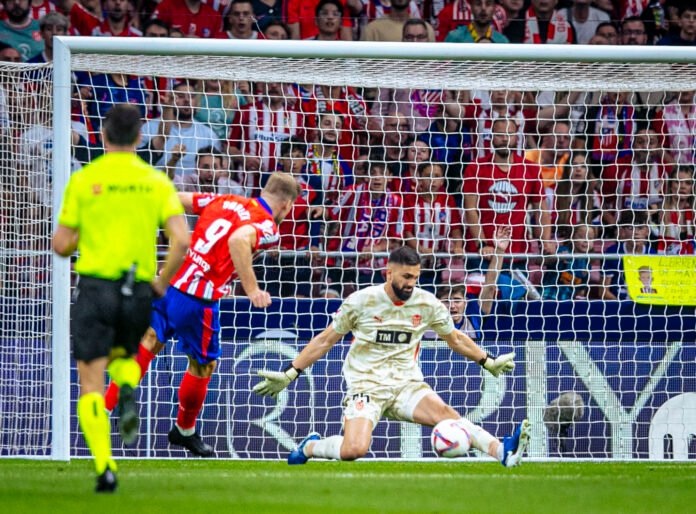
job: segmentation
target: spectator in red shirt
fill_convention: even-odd
[[[104,0],[103,9],[104,20],[103,21],[88,10],[76,0],[63,0],[62,7],[68,14],[72,28],[80,35],[87,36],[102,36],[133,37],[142,36],[142,32],[132,26],[129,14],[129,0]]]
[[[445,170],[442,164],[423,162],[418,166],[416,193],[406,197],[404,212],[404,239],[407,244],[417,250],[422,259],[422,269],[419,281],[422,287],[432,291],[439,282],[442,270],[449,265],[450,259],[434,256],[438,253],[451,253],[455,255],[463,255],[463,230],[460,210],[457,206],[453,196],[447,193],[445,187]]]
[[[229,10],[224,20],[223,32],[218,37],[224,39],[258,39],[263,38],[263,35],[254,29],[254,14],[251,0],[234,0],[229,7]]]
[[[222,27],[222,19],[221,15],[208,5],[198,0],[163,0],[153,12],[152,18],[160,19],[169,25],[173,29],[179,29],[185,37],[192,37],[209,38],[213,37],[221,31]]]
[[[341,40],[341,33],[342,22],[344,15],[344,8],[342,4],[339,0],[320,0],[315,9],[316,25],[318,30],[318,34],[309,38],[310,40],[329,41]]]
[[[241,181],[247,190],[252,191],[259,186],[259,171],[263,172],[275,170],[280,150],[280,143],[294,137],[304,140],[304,116],[294,107],[294,100],[288,97],[284,84],[276,82],[266,82],[259,85],[261,94],[256,102],[245,106],[236,113],[230,133],[230,150],[236,162],[243,165],[245,178]]]
[[[316,22],[316,8],[320,0],[288,0],[286,5],[287,13],[286,17],[292,39],[308,39],[316,36],[319,32]],[[340,34],[342,40],[350,41],[353,39],[352,26],[352,20],[350,16],[343,16]],[[341,2],[346,8],[346,0],[341,0]]]
[[[482,256],[490,255],[494,249],[492,242],[495,229],[499,226],[510,226],[512,230],[512,242],[508,250],[512,253],[525,253],[529,251],[529,243],[534,239],[540,239],[545,252],[554,254],[557,247],[551,236],[552,230],[549,212],[540,208],[543,193],[538,166],[523,159],[516,154],[518,125],[512,120],[507,118],[498,118],[493,124],[492,155],[471,164],[465,171],[463,188],[464,194],[464,207],[468,231],[470,251],[480,250]],[[536,224],[532,229],[532,234],[528,233],[528,218],[532,213],[536,219]]]
[[[368,166],[368,182],[356,187],[351,185],[341,197],[339,205],[332,210],[332,218],[337,220],[335,237],[330,238],[329,249],[345,252],[358,252],[358,258],[343,258],[342,263],[343,268],[357,268],[357,282],[361,285],[384,283],[383,273],[386,269],[386,257],[376,257],[374,253],[386,253],[401,243],[402,201],[400,196],[390,191],[388,187],[388,173],[383,162],[383,157],[372,154]]]

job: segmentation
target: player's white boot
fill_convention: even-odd
[[[531,425],[527,419],[524,419],[511,436],[506,436],[503,440],[503,447],[504,455],[501,464],[506,467],[514,467],[521,464],[522,459],[528,445],[531,432]]]

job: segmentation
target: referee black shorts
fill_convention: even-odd
[[[103,357],[109,357],[113,348],[122,348],[127,356],[137,352],[139,343],[149,326],[153,293],[150,283],[136,282],[132,288],[132,295],[128,296],[122,293],[123,280],[109,280],[86,276],[80,276],[71,313],[71,342],[73,355],[76,360],[87,362]]]

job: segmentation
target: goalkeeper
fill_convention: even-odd
[[[113,106],[106,116],[101,130],[106,153],[72,176],[64,193],[63,203],[53,241],[54,252],[67,258],[78,248],[80,254],[75,266],[79,276],[72,313],[71,327],[72,347],[80,378],[80,397],[77,404],[77,414],[84,437],[95,460],[97,475],[96,492],[113,492],[116,487],[116,466],[111,453],[110,423],[105,409],[103,372],[107,369],[113,381],[122,387],[119,398],[120,416],[119,430],[126,445],[134,442],[138,432],[138,417],[134,391],[140,379],[140,367],[132,356],[149,324],[152,293],[163,295],[169,281],[183,260],[190,239],[182,205],[170,179],[134,155],[140,139],[141,115],[137,108],[127,103]],[[160,276],[155,279],[157,227],[165,227],[172,244]]]
[[[494,376],[514,370],[514,353],[493,357],[481,349],[467,335],[455,329],[449,311],[431,294],[415,286],[420,273],[420,257],[414,249],[404,246],[393,251],[389,257],[386,284],[369,287],[350,295],[335,314],[333,323],[307,345],[284,372],[262,371],[258,374],[265,379],[253,388],[257,394],[275,396],[288,386],[302,371],[322,357],[350,331],[355,337],[342,370],[349,389],[344,400],[344,435],[321,439],[317,433],[309,434],[288,457],[288,464],[303,464],[312,457],[340,460],[355,460],[367,454],[374,428],[382,416],[433,427],[442,420],[461,418],[455,410],[446,404],[425,382],[417,361],[421,338],[427,329],[431,328],[446,341],[452,350],[478,363]],[[524,420],[512,435],[500,441],[463,417],[462,422],[470,433],[472,446],[498,460],[508,468],[520,463],[528,442],[530,429],[528,421]]]

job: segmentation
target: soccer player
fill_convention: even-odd
[[[278,225],[290,211],[301,188],[289,174],[273,173],[258,198],[248,198],[232,195],[217,195],[190,193],[178,193],[187,212],[199,216],[184,264],[170,281],[171,287],[164,297],[154,302],[151,324],[141,344],[137,358],[141,378],[146,372],[150,363],[163,348],[165,342],[174,337],[178,339],[179,349],[188,356],[189,365],[178,390],[179,406],[176,422],[168,434],[169,443],[186,448],[195,455],[207,457],[213,455],[214,449],[202,440],[195,428],[196,420],[204,402],[210,380],[220,354],[219,335],[219,299],[231,292],[230,281],[237,275],[253,307],[264,308],[271,304],[270,295],[259,288],[252,266],[253,253],[277,244],[279,240]],[[115,407],[119,383],[112,381],[106,395],[106,408],[111,410]]]
[[[429,326],[456,352],[478,363],[494,376],[512,371],[514,367],[514,352],[496,358],[488,354],[463,333],[455,329],[450,314],[434,295],[416,287],[420,271],[420,257],[412,247],[403,246],[390,253],[386,284],[368,287],[349,296],[334,315],[333,323],[307,345],[284,372],[260,371],[259,375],[265,379],[253,388],[258,394],[276,396],[298,377],[301,372],[324,355],[350,331],[355,337],[343,367],[348,389],[344,402],[344,436],[332,436],[322,440],[317,433],[310,433],[288,457],[288,464],[303,464],[312,457],[340,460],[354,460],[362,457],[368,452],[374,427],[383,415],[398,420],[434,427],[441,420],[460,419],[471,435],[472,446],[500,461],[506,467],[518,466],[527,445],[530,431],[529,422],[525,419],[513,434],[501,442],[481,428],[464,419],[425,383],[417,362],[421,338]]]
[[[121,386],[119,430],[125,443],[131,444],[137,436],[138,418],[134,392],[140,377],[140,368],[132,356],[148,326],[153,292],[163,296],[168,283],[182,262],[190,240],[182,205],[170,180],[134,155],[140,137],[141,115],[137,107],[127,104],[118,104],[107,113],[101,130],[106,153],[72,176],[65,191],[57,229],[53,238],[54,252],[67,258],[78,248],[80,255],[74,267],[79,275],[71,326],[73,354],[77,362],[81,393],[77,406],[78,419],[86,441],[95,460],[97,475],[96,492],[113,492],[117,485],[116,466],[111,454],[110,426],[104,403],[104,371],[108,370],[113,382]],[[164,227],[171,241],[171,247],[160,276],[155,279],[157,227]]]

